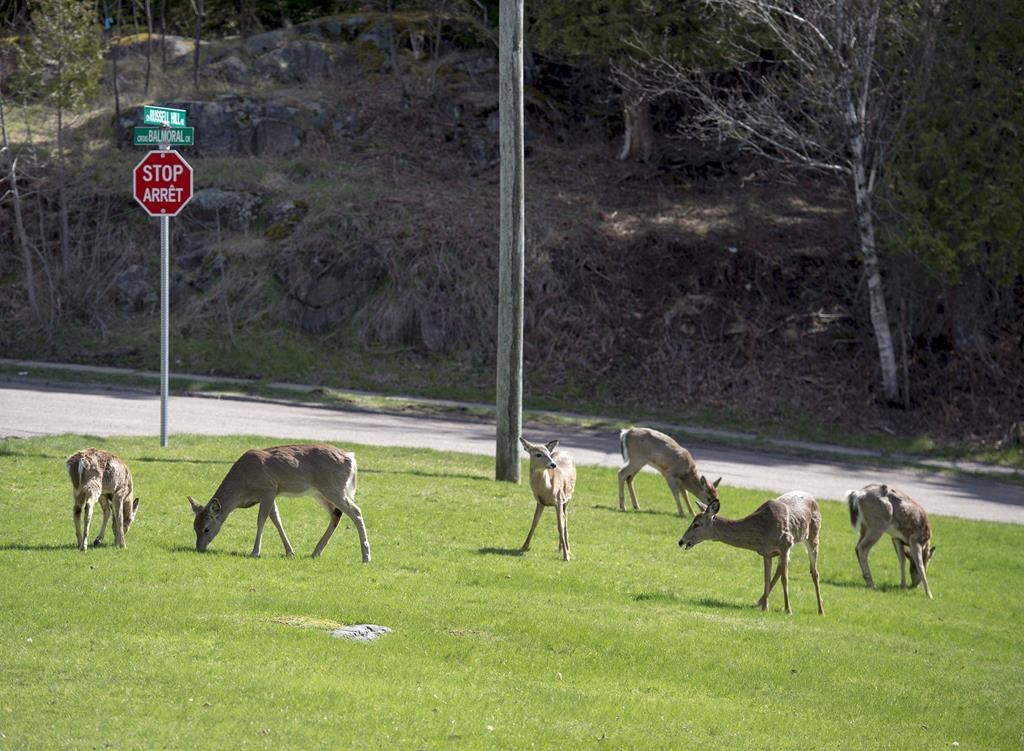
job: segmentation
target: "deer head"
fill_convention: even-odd
[[[722,478],[720,477],[712,483],[708,483],[705,476],[701,475],[700,480],[700,491],[698,500],[698,504],[702,510],[713,501],[718,501],[717,488],[720,483]]]
[[[188,499],[194,514],[194,528],[196,535],[196,551],[204,552],[209,544],[217,535],[227,514],[222,512],[220,501],[216,498],[212,498],[206,506],[202,506],[189,495]]]
[[[556,467],[552,454],[558,446],[559,440],[553,440],[544,445],[536,444],[531,444],[520,436],[520,441],[525,451],[529,454],[531,465],[540,465],[545,468],[552,469]]]
[[[131,499],[125,499],[122,504],[123,533],[127,533],[138,511],[140,500],[136,497],[133,502]]]
[[[717,496],[704,507],[702,503],[702,512],[694,517],[689,527],[679,541],[679,546],[689,550],[702,541],[709,539],[715,517],[720,509],[720,503]],[[702,486],[708,485],[702,476]],[[714,490],[718,482],[708,487]]]

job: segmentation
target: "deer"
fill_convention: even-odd
[[[859,490],[849,491],[846,496],[852,528],[860,534],[855,550],[865,582],[870,589],[875,587],[868,563],[868,553],[884,534],[890,534],[899,562],[901,578],[901,589],[907,590],[905,561],[910,560],[911,589],[922,583],[928,599],[934,598],[927,579],[927,568],[936,548],[930,545],[932,533],[928,515],[924,507],[905,494],[884,484],[870,484]]]
[[[530,456],[529,477],[531,490],[537,503],[529,532],[522,548],[523,553],[529,550],[531,541],[541,516],[546,507],[554,507],[559,538],[559,549],[564,562],[571,559],[567,527],[567,507],[572,497],[576,482],[576,473],[573,459],[569,453],[557,449],[559,441],[554,439],[545,444],[533,444],[520,436],[521,445]]]
[[[138,511],[139,499],[134,496],[133,478],[129,469],[123,460],[114,453],[95,448],[85,448],[74,453],[65,460],[65,466],[72,484],[73,513],[78,550],[87,551],[90,526],[95,502],[99,501],[103,510],[103,519],[99,533],[92,545],[97,546],[102,545],[109,519],[113,518],[113,529],[116,545],[120,548],[126,548],[125,537]]]
[[[757,603],[762,611],[767,611],[770,592],[781,577],[783,589],[785,612],[792,615],[788,588],[790,551],[796,543],[803,542],[806,546],[810,561],[810,571],[815,589],[819,616],[824,614],[817,563],[821,517],[817,502],[810,494],[800,491],[792,491],[765,502],[749,515],[741,519],[731,520],[719,517],[720,502],[716,497],[694,519],[679,541],[679,546],[688,550],[704,540],[716,540],[732,546],[755,551],[764,558],[764,593]],[[778,556],[779,560],[773,577],[772,572],[772,558]]]
[[[680,499],[681,494],[691,517],[695,514],[686,491],[694,493],[702,510],[706,504],[717,498],[717,490],[721,477],[710,484],[703,475],[698,475],[695,463],[691,453],[666,434],[649,428],[633,427],[619,431],[620,454],[626,463],[619,471],[618,480],[619,509],[625,512],[624,485],[628,485],[633,509],[640,510],[633,482],[634,477],[645,466],[649,464],[659,471],[665,479],[674,497],[679,517],[685,516]]]
[[[193,512],[197,551],[204,552],[219,532],[228,515],[237,508],[248,508],[258,504],[257,529],[251,557],[258,558],[261,554],[262,535],[265,522],[269,518],[278,531],[287,556],[294,556],[294,551],[282,525],[276,502],[278,496],[313,495],[329,514],[329,525],[311,554],[315,558],[320,555],[330,540],[344,513],[354,522],[360,539],[363,563],[370,562],[370,548],[361,511],[355,502],[357,465],[355,455],[327,444],[310,445],[290,445],[248,450],[233,464],[207,504],[201,506],[193,497],[187,496]]]

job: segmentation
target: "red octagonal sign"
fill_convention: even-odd
[[[176,216],[192,197],[193,187],[193,170],[177,151],[167,150],[165,151],[150,151],[135,168],[133,173],[134,197],[140,203],[150,216]]]

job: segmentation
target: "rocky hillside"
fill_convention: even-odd
[[[286,375],[335,386],[368,385],[399,391],[446,390],[488,398],[493,371],[498,204],[497,52],[486,31],[466,19],[361,14],[333,17],[256,36],[203,43],[200,87],[192,87],[192,42],[168,38],[165,69],[156,45],[150,94],[143,93],[146,40],[126,39],[116,48],[120,117],[113,116],[114,60],[107,61],[103,107],[75,124],[75,223],[91,246],[91,284],[101,288],[102,307],[61,292],[61,331],[87,331],[93,346],[79,348],[50,323],[44,335],[29,323],[0,332],[2,354],[152,366],[153,346],[137,334],[153,331],[158,269],[154,227],[131,201],[127,178],[141,151],[130,146],[131,126],[141,123],[141,103],[185,108],[198,145],[183,150],[195,168],[196,197],[174,225],[172,290],[176,369],[272,377]],[[713,423],[782,424],[996,442],[1024,410],[1020,328],[995,345],[990,363],[936,342],[906,364],[914,400],[909,410],[879,404],[876,356],[846,198],[840,186],[804,177],[766,172],[760,164],[678,143],[672,137],[672,111],[659,113],[660,158],[647,165],[615,161],[619,122],[614,91],[585,90],[567,66],[537,59],[527,94],[527,236],[526,394],[533,402],[673,416]],[[2,267],[10,320],[24,320],[14,265]],[[260,346],[289,352],[290,363],[275,362]],[[357,362],[362,379],[353,376],[340,361]]]

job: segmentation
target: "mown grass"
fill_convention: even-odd
[[[64,437],[0,442],[0,656],[0,747],[399,748],[920,748],[1009,749],[1024,745],[1024,640],[1021,636],[1024,528],[939,517],[933,520],[938,551],[929,575],[937,599],[899,590],[895,555],[884,540],[871,558],[879,591],[863,588],[844,507],[823,502],[822,572],[826,617],[817,617],[803,549],[795,551],[791,590],[795,615],[783,615],[779,591],[768,614],[753,607],[761,587],[761,563],[754,554],[709,542],[685,554],[675,544],[684,527],[660,478],[644,474],[637,481],[644,512],[619,514],[612,470],[582,468],[569,522],[575,561],[559,560],[553,514],[544,518],[530,553],[518,555],[533,510],[526,487],[496,483],[487,457],[359,446],[359,501],[367,521],[374,561],[361,565],[354,529],[342,529],[319,560],[306,558],[324,528],[326,516],[312,499],[283,499],[284,524],[300,557],[286,559],[272,526],[267,526],[262,560],[247,559],[256,526],[254,509],[235,512],[206,555],[196,554],[186,493],[206,499],[240,451],[274,439],[174,437],[166,450],[153,440]],[[117,451],[131,464],[142,506],[125,549],[76,550],[63,457],[87,443]],[[371,644],[329,639],[331,623],[388,625],[394,632]],[[737,517],[755,507],[765,494],[726,488],[722,512]]]

